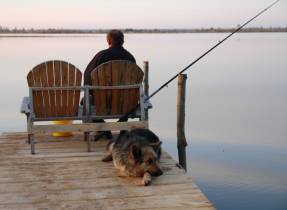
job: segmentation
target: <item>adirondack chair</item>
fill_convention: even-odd
[[[115,122],[110,128],[113,130],[128,130],[134,127],[148,127],[148,120],[145,114],[148,109],[152,107],[149,101],[145,102],[146,95],[144,95],[142,83],[144,74],[142,70],[134,63],[128,61],[118,60],[113,60],[105,63],[97,67],[91,72],[92,86],[87,88],[92,91],[92,106],[90,106],[89,115],[89,120],[98,119],[117,119],[122,117],[134,108],[139,104],[138,108],[128,117],[135,118],[139,118],[138,122],[134,121],[128,122]],[[107,127],[101,130],[109,130]]]
[[[44,62],[36,66],[28,73],[27,78],[29,89],[29,97],[24,97],[21,108],[22,113],[26,114],[27,118],[28,141],[31,145],[31,153],[35,155],[35,150],[34,133],[41,133],[57,131],[61,131],[62,127],[58,125],[37,125],[34,123],[41,121],[66,120],[81,120],[84,118],[83,114],[82,107],[79,107],[80,92],[85,89],[81,85],[82,77],[82,73],[72,64],[62,61],[54,60],[56,61],[50,61]]]
[[[145,97],[142,86],[143,73],[139,67],[135,64],[127,61],[114,61],[103,64],[97,68],[92,73],[93,86],[81,86],[82,75],[80,71],[73,65],[63,61],[48,61],[38,65],[30,71],[27,77],[29,88],[29,97],[24,97],[21,108],[22,113],[26,114],[27,118],[28,141],[31,145],[31,153],[35,155],[35,148],[34,135],[59,131],[63,132],[70,131],[83,132],[88,147],[88,151],[91,151],[90,138],[89,132],[111,130],[111,131],[128,130],[135,128],[144,128],[148,127],[148,122],[145,114],[151,106],[150,102],[145,102]],[[111,119],[120,118],[137,105],[139,103],[137,110],[131,114],[131,118],[139,118],[139,121],[121,122],[93,123],[93,119]],[[55,120],[82,120],[82,123],[77,123],[69,125],[35,124],[40,121],[53,121]],[[84,106],[79,106],[80,92],[84,90]],[[93,103],[91,103],[89,93],[92,89],[93,93]]]

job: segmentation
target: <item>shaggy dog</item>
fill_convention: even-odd
[[[124,132],[123,134],[120,134],[118,138],[114,141],[108,142],[107,149],[110,154],[102,159],[105,162],[113,160],[114,166],[122,172],[129,176],[138,177],[143,177],[141,184],[146,186],[151,184],[151,176],[159,176],[163,173],[159,165],[159,161],[161,154],[161,145],[162,143],[156,135],[151,131],[147,129],[135,129],[133,130]]]

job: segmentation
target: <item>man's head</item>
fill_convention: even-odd
[[[124,41],[124,34],[119,30],[112,30],[108,32],[107,37],[107,41],[110,47],[119,47],[123,45]]]

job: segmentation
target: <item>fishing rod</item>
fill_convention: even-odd
[[[187,66],[182,70],[175,75],[161,86],[155,91],[145,99],[145,103],[147,101],[155,95],[165,87],[167,87],[169,83],[170,83],[181,74],[187,70],[192,66],[195,64],[212,51],[217,47],[220,45],[234,34],[241,30],[244,27],[255,19],[262,14],[279,2],[281,0],[277,0],[271,4],[263,10],[261,11],[252,18],[247,21],[241,26],[236,29],[215,45],[208,50]]]
[[[144,102],[148,101],[151,98],[155,95],[165,87],[167,87],[169,83],[170,83],[175,79],[181,74],[187,70],[191,67],[216,48],[233,35],[239,31],[244,27],[255,19],[262,14],[279,2],[281,0],[277,0],[271,4],[267,7],[258,13],[253,17],[240,26],[228,35],[223,39],[213,46],[191,63],[175,75],[161,86],[155,91],[151,94],[145,98]],[[138,105],[125,114],[124,116],[119,119],[121,120],[127,120],[128,116],[131,114],[138,108],[139,104]]]

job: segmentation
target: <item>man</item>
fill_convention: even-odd
[[[90,85],[92,84],[91,79],[91,72],[99,65],[112,60],[127,60],[136,63],[136,61],[133,55],[125,49],[123,48],[124,38],[124,34],[119,30],[111,30],[107,35],[107,41],[109,48],[101,51],[97,53],[93,59],[91,60],[86,69],[84,73],[84,85]]]
[[[107,41],[109,48],[108,48],[97,53],[93,59],[91,60],[86,69],[84,73],[84,85],[92,85],[91,76],[91,72],[99,65],[112,60],[125,60],[130,61],[136,63],[136,61],[133,55],[125,49],[123,48],[124,38],[124,34],[119,30],[112,30],[108,32],[107,37]],[[110,131],[103,131],[101,132],[97,132],[95,139],[96,140],[103,137],[110,138],[112,138],[112,135]],[[94,120],[94,122],[104,122],[104,120]],[[119,121],[123,121],[125,120],[121,120]]]

